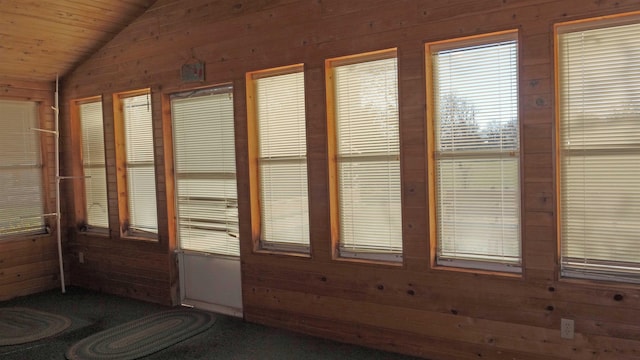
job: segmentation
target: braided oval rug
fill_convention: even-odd
[[[212,314],[192,309],[179,309],[160,312],[96,333],[72,345],[65,354],[68,360],[104,360],[109,359],[128,360],[137,359],[159,351],[185,340],[210,328],[215,323],[215,318]]]
[[[31,342],[54,336],[62,332],[71,325],[71,320],[66,317],[28,308],[14,307],[0,308],[0,346],[15,345]]]

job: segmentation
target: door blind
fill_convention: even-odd
[[[181,249],[234,256],[239,256],[239,239],[234,134],[234,121],[232,88],[228,86],[173,95],[171,101],[173,129],[177,207],[177,225],[178,239]]]

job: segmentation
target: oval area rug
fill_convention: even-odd
[[[66,351],[66,357],[70,360],[88,360],[107,359],[130,360],[146,356],[164,349],[206,330],[212,326],[216,318],[211,314],[192,309],[179,309],[166,311],[150,315],[94,334],[76,343]]]
[[[53,336],[67,329],[71,324],[71,320],[67,317],[27,308],[13,307],[7,308],[0,308],[0,346],[15,345],[36,341],[45,338]]]

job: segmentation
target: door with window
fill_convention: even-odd
[[[175,170],[176,224],[180,278],[181,300],[183,304],[236,316],[242,316],[242,307],[238,228],[237,195],[235,164],[234,121],[232,87],[229,85],[180,93],[171,95],[171,105]]]

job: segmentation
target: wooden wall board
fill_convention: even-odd
[[[0,37],[3,56],[0,66],[0,77],[10,77],[28,80],[53,81],[57,75],[64,75],[106,43],[123,28],[146,10],[155,1],[151,0],[112,1],[106,0],[79,1],[71,0],[50,1],[52,0],[32,1],[4,0],[0,14]]]
[[[117,225],[112,114],[104,112],[112,229],[108,238],[87,234],[71,236],[70,259],[72,284],[162,303],[175,302],[176,278],[171,210],[164,209],[171,203],[170,169],[163,168],[170,151],[162,100],[169,93],[195,86],[180,82],[179,67],[193,57],[206,63],[206,80],[200,86],[232,82],[234,95],[244,309],[247,320],[341,340],[434,359],[640,359],[636,320],[640,314],[640,288],[635,285],[559,279],[556,219],[554,74],[553,55],[553,23],[564,21],[640,10],[638,1],[464,0],[343,1],[335,0],[259,1],[161,0],[65,79],[63,93],[66,100],[102,94],[109,110],[112,93],[146,87],[152,88],[160,232],[168,244],[133,243],[120,239]],[[523,275],[515,276],[431,268],[428,192],[424,43],[508,29],[519,30],[523,260]],[[402,176],[404,261],[400,267],[333,259],[330,240],[327,137],[324,59],[392,47],[398,47]],[[245,72],[304,62],[305,66],[309,179],[312,257],[305,258],[252,253],[245,82]],[[570,318],[576,321],[576,339],[560,339],[560,318]],[[88,262],[78,265],[76,252],[83,251]],[[75,189],[67,187],[66,197],[73,198]],[[66,162],[72,149],[66,146],[63,155]]]
[[[0,240],[0,300],[5,300],[13,297],[26,295],[51,289],[60,286],[60,272],[58,264],[58,253],[55,232],[55,218],[49,217],[47,221],[52,230],[51,234],[11,237]],[[35,101],[39,103],[39,115],[40,125],[43,129],[54,130],[54,117],[51,108],[53,104],[54,85],[50,82],[19,79],[0,76],[0,99]],[[55,207],[54,140],[51,134],[42,134],[41,139],[43,152],[43,193],[45,197],[45,212],[55,212]]]
[[[328,320],[316,317],[291,313],[285,310],[265,312],[263,308],[255,308],[248,306],[250,315],[246,316],[247,320],[274,326],[282,326],[302,332],[335,340],[363,344],[370,347],[399,352],[432,359],[445,359],[476,360],[480,358],[486,358],[500,360],[537,360],[541,358],[524,352],[515,352],[503,350],[491,345],[481,346],[461,343],[440,337],[436,338],[421,336],[411,333],[360,325],[355,329],[349,322],[339,319]],[[565,359],[551,355],[545,359],[554,360]]]

